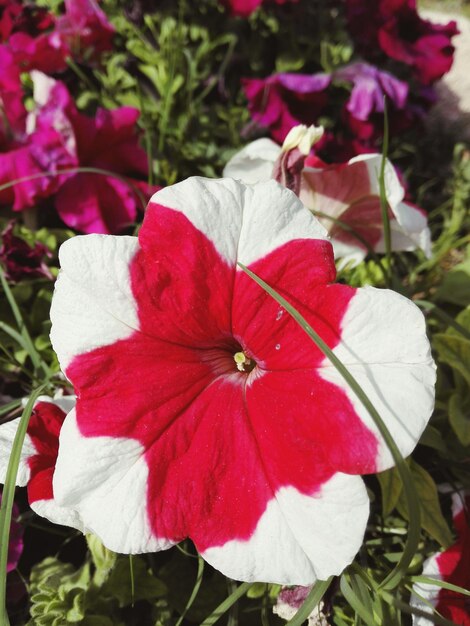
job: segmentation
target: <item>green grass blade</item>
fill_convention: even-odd
[[[182,623],[187,613],[191,607],[195,600],[199,591],[200,587],[202,583],[204,568],[204,561],[203,559],[199,554],[198,559],[198,567],[196,579],[192,592],[184,610],[180,616],[175,626],[181,626]]]
[[[34,346],[33,342],[25,324],[17,303],[5,277],[3,269],[0,266],[0,281],[16,322],[22,339],[22,342],[16,335],[16,341],[26,350],[32,361],[35,371],[37,371],[42,368],[46,376],[50,375],[49,369],[42,359]],[[6,326],[2,321],[1,328],[13,337],[10,331],[6,329]]]
[[[264,281],[242,264],[238,263],[241,269],[286,310],[306,333],[329,360],[346,381],[351,389],[371,416],[390,451],[399,471],[402,480],[410,518],[409,531],[404,551],[399,561],[394,569],[380,585],[384,588],[391,589],[397,586],[406,573],[418,546],[420,535],[420,507],[418,497],[410,471],[383,420],[359,384],[346,367],[298,311],[286,300]]]
[[[354,591],[347,581],[346,579],[346,575],[343,575],[340,580],[340,588],[343,595],[347,601],[361,619],[369,626],[378,626],[374,616],[365,606],[362,601]]]
[[[438,587],[444,589],[452,591],[470,597],[470,591],[462,587],[449,583],[445,581],[434,579],[422,575],[418,576],[414,576],[409,579],[413,582],[422,583]]]
[[[388,272],[388,280],[391,280],[392,262],[392,253],[390,220],[388,210],[389,209],[385,185],[385,171],[389,147],[389,133],[388,116],[386,99],[384,97],[384,132],[382,150],[382,157],[379,177],[380,199],[381,210],[384,235],[384,244],[387,262]]]
[[[285,626],[301,626],[308,617],[312,611],[316,608],[330,586],[333,579],[331,576],[327,581],[317,581],[308,595],[306,599],[296,614]]]
[[[8,617],[6,610],[6,584],[9,540],[12,511],[13,506],[16,482],[20,459],[21,452],[29,421],[35,401],[41,393],[46,385],[40,385],[31,395],[21,416],[13,444],[7,469],[0,511],[0,615],[3,619],[0,622],[6,625],[9,624]]]
[[[139,199],[143,210],[145,210],[147,203],[145,196],[139,188],[127,178],[109,170],[93,167],[76,167],[72,168],[69,168],[52,171],[41,172],[27,176],[15,179],[1,185],[0,186],[0,192],[15,186],[15,185],[37,179],[49,177],[56,177],[68,174],[87,173],[108,176],[106,177],[111,177],[127,185],[136,195]]]
[[[252,583],[245,582],[238,586],[235,591],[226,598],[206,619],[202,622],[200,626],[211,626],[217,622],[232,606],[239,598],[246,594]]]

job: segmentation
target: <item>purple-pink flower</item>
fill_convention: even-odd
[[[265,0],[223,0],[223,4],[228,7],[231,13],[236,16],[243,17],[248,17],[252,13],[260,6],[264,4]],[[281,5],[291,2],[296,2],[299,0],[270,0],[276,4]]]
[[[9,545],[7,563],[7,574],[16,569],[23,550],[23,526],[16,520],[19,516],[19,510],[16,504],[13,504],[12,519],[10,529]],[[2,499],[2,495],[0,492],[0,504]]]
[[[25,278],[45,277],[50,279],[54,278],[53,277],[45,261],[45,257],[50,257],[51,253],[46,246],[38,242],[32,247],[22,238],[14,234],[14,221],[11,221],[0,235],[1,239],[0,250],[0,262],[3,266],[6,278],[12,282],[17,282]]]
[[[421,18],[417,12],[416,0],[346,0],[346,8],[348,27],[359,52],[369,59],[375,59],[381,51],[391,58],[406,64],[411,68],[416,78],[424,84],[429,84],[440,78],[452,67],[454,48],[450,39],[459,32],[454,20],[440,26]]]
[[[5,3],[0,21],[0,39],[7,44],[14,56],[15,62],[24,70],[36,69],[48,73],[55,73],[67,69],[67,58],[71,57],[84,62],[95,62],[101,53],[112,48],[114,29],[95,0],[65,0],[65,13],[57,18],[43,9],[13,1]]]
[[[272,137],[279,142],[282,142],[291,128],[299,124],[311,124],[315,123],[327,104],[327,97],[326,90],[331,81],[331,77],[325,73],[309,74],[279,73],[263,79],[246,79],[242,80],[245,93],[248,100],[248,107],[254,121],[269,130]]]

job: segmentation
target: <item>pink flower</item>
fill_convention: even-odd
[[[223,4],[228,7],[232,15],[243,17],[247,17],[267,0],[222,0]],[[299,0],[273,0],[276,4],[281,5],[291,2],[296,2]]]
[[[7,573],[9,573],[16,569],[24,547],[23,540],[23,536],[24,530],[22,525],[16,520],[19,516],[19,510],[16,504],[13,504],[12,519],[10,528],[9,544],[7,562]],[[2,499],[2,495],[0,492],[0,504]]]
[[[306,587],[299,586],[295,587],[284,587],[280,592],[276,604],[273,608],[273,612],[281,618],[285,620],[291,620],[295,615],[305,601],[312,587],[310,586]],[[328,626],[329,624],[323,612],[324,605],[321,601],[318,607],[316,607],[308,617],[308,626]]]
[[[136,125],[139,115],[138,109],[123,107],[112,110],[99,109],[93,119],[78,112],[65,85],[38,72],[32,72],[35,90],[34,95],[37,107],[30,119],[30,126],[39,130],[52,128],[62,139],[62,145],[72,161],[71,166],[89,167],[112,172],[118,176],[81,172],[67,175],[61,182],[55,198],[55,205],[62,220],[69,226],[83,232],[109,233],[118,231],[135,221],[140,200],[134,187],[142,189],[142,181],[134,180],[131,175],[146,176],[148,171],[146,152],[139,146]]]
[[[65,14],[57,18],[36,8],[37,13],[34,28],[31,28],[31,8],[13,4],[7,15],[2,17],[3,31],[10,30],[5,40],[15,57],[15,62],[25,70],[36,69],[46,73],[56,73],[67,69],[67,58],[71,57],[82,62],[95,62],[103,52],[112,48],[114,29],[97,3],[93,0],[65,0]],[[15,22],[10,17],[14,12]]]
[[[61,270],[51,307],[52,342],[64,372],[77,391],[77,406],[64,420],[54,479],[54,494],[60,504],[77,510],[84,522],[112,551],[134,553],[166,549],[189,536],[207,561],[232,578],[305,585],[338,573],[350,563],[362,542],[369,506],[365,486],[358,474],[378,471],[394,463],[372,420],[342,378],[289,315],[236,265],[242,262],[294,303],[358,380],[380,412],[403,455],[410,454],[432,411],[435,375],[422,315],[416,306],[395,292],[370,288],[359,290],[336,283],[332,249],[324,230],[293,193],[273,181],[251,187],[230,179],[213,180],[196,177],[158,191],[151,200],[138,238],[92,235],[71,238],[60,249]]]
[[[369,247],[377,252],[384,252],[383,222],[381,213],[379,176],[381,165],[381,156],[376,154],[365,154],[353,158],[346,163],[327,165],[315,156],[308,157],[300,173],[299,196],[304,205],[316,215],[331,236],[336,258],[342,258],[342,266],[349,262],[356,264],[366,257]],[[420,247],[428,257],[431,253],[431,241],[426,214],[420,208],[405,200],[405,191],[391,163],[387,161],[385,173],[385,182],[389,211],[393,250],[414,250]],[[275,175],[274,166],[282,152],[281,147],[268,139],[260,139],[246,146],[230,160],[224,170],[224,175],[250,183],[267,180]],[[336,220],[344,224],[344,229]]]
[[[27,486],[29,503],[32,509],[39,515],[59,524],[83,529],[81,522],[75,511],[59,506],[54,498],[52,482],[59,446],[59,434],[67,412],[71,410],[75,403],[75,397],[64,397],[55,400],[43,395],[36,403],[30,420],[24,444],[21,453],[20,463],[17,481],[17,486]],[[0,425],[0,483],[4,483],[10,453],[20,418]]]
[[[423,564],[423,576],[453,584],[468,590],[470,586],[470,524],[469,520],[470,500],[470,494],[456,493],[453,497],[453,514],[454,524],[458,537],[456,543],[443,552],[433,555]],[[413,588],[415,593],[412,597],[412,605],[424,611],[431,613],[429,602],[436,611],[445,618],[461,626],[470,626],[470,604],[467,596],[426,583],[416,583]],[[431,626],[432,621],[422,617],[413,617],[413,626]]]
[[[243,79],[243,84],[250,112],[254,121],[268,129],[272,137],[281,143],[291,128],[301,123],[306,124],[314,124],[327,103],[327,97],[325,92],[331,81],[331,77],[323,73],[311,75],[283,73],[273,75],[265,79]]]
[[[379,49],[393,59],[403,62],[411,67],[417,79],[425,84],[431,83],[443,76],[450,69],[453,59],[454,48],[451,43],[451,38],[457,34],[456,22],[452,21],[444,25],[436,25],[419,17],[416,8],[416,0],[346,0],[346,6],[349,29],[358,46],[359,51],[367,58],[375,58]]]
[[[0,204],[12,204],[15,211],[36,205],[39,199],[47,197],[54,193],[60,181],[58,177],[41,176],[46,172],[53,172],[71,165],[71,159],[64,148],[61,135],[54,129],[48,126],[38,129],[27,129],[27,114],[24,106],[19,69],[15,66],[12,52],[0,45],[0,64],[5,64],[5,69],[0,76],[0,186],[25,178],[29,179],[0,190]]]
[[[38,242],[32,247],[23,239],[13,234],[14,225],[14,221],[11,221],[1,234],[0,261],[4,268],[6,278],[11,282],[17,282],[25,278],[40,277],[45,277],[51,280],[53,277],[45,261],[45,257],[51,257],[51,253],[46,246]]]

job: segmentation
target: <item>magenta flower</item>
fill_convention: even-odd
[[[379,174],[381,166],[381,156],[376,154],[363,154],[343,163],[328,165],[315,156],[307,157],[299,174],[298,194],[304,205],[316,215],[331,237],[336,257],[342,259],[341,265],[351,262],[355,265],[365,258],[370,248],[377,252],[384,252],[383,221],[381,211]],[[408,251],[421,248],[428,257],[431,253],[431,239],[425,212],[405,199],[405,190],[398,177],[392,164],[387,160],[385,174],[385,184],[388,203],[392,240],[392,249],[396,251]],[[274,178],[276,171],[275,164],[285,149],[268,139],[263,138],[249,144],[228,161],[223,174],[250,184]]]
[[[470,520],[469,516],[470,506],[470,494],[458,493],[453,495],[453,514],[454,526],[458,536],[456,543],[446,550],[431,556],[423,565],[423,576],[453,584],[468,590],[470,586]],[[426,583],[416,583],[413,588],[415,593],[412,597],[412,604],[424,611],[431,613],[430,604],[443,617],[461,626],[470,626],[470,604],[467,596]],[[413,617],[413,626],[430,626],[434,622],[423,617]]]
[[[356,62],[343,67],[334,73],[335,78],[352,84],[353,88],[349,99],[345,107],[351,115],[359,121],[368,121],[372,114],[378,112],[384,114],[384,100],[386,96],[388,105],[399,110],[404,109],[408,96],[408,84],[399,80],[389,73],[381,70],[367,63],[361,62]]]
[[[246,79],[242,80],[245,93],[248,100],[248,106],[253,120],[267,129],[275,140],[282,142],[291,128],[301,123],[306,124],[314,124],[327,103],[326,90],[331,81],[331,77],[322,73],[310,75],[282,73],[273,75],[265,79]]]
[[[12,52],[0,45],[0,64],[5,64],[5,69],[0,76],[0,185],[8,184],[23,178],[30,178],[0,191],[0,203],[13,205],[13,210],[21,210],[35,205],[39,199],[47,197],[54,193],[60,181],[57,177],[39,176],[47,172],[53,172],[73,164],[63,145],[62,135],[53,128],[28,129],[26,110],[24,106],[19,69],[15,66]]]
[[[65,0],[65,14],[57,18],[37,8],[33,9],[14,3],[6,16],[2,17],[3,31],[7,33],[5,39],[15,58],[15,62],[25,70],[35,69],[47,73],[57,73],[67,69],[67,56],[82,62],[95,62],[103,52],[112,48],[114,29],[95,0]],[[15,14],[15,22],[10,16]],[[33,21],[31,11],[35,13]]]
[[[59,435],[67,412],[71,410],[75,404],[75,397],[64,397],[53,400],[46,396],[42,396],[37,401],[30,419],[24,444],[22,449],[17,480],[17,486],[27,486],[29,503],[32,509],[39,515],[59,524],[83,529],[81,522],[75,511],[59,506],[54,498],[52,481],[56,463],[59,446]],[[4,482],[10,454],[19,421],[19,418],[0,425],[0,483]]]
[[[71,238],[59,250],[61,269],[52,304],[52,341],[64,372],[77,391],[77,406],[64,420],[53,484],[56,501],[77,511],[85,524],[113,551],[134,553],[166,549],[189,536],[207,561],[232,578],[306,585],[342,571],[360,547],[370,506],[360,474],[387,468],[394,462],[375,425],[340,375],[292,319],[237,266],[238,261],[248,266],[298,307],[339,358],[346,363],[379,410],[403,455],[410,454],[432,411],[435,375],[423,316],[415,305],[393,291],[354,288],[332,283],[335,277],[332,249],[321,226],[292,192],[273,181],[251,187],[230,179],[191,178],[154,194],[138,237],[90,235]]]
[[[133,175],[146,176],[148,172],[147,156],[144,150],[139,146],[136,125],[139,115],[138,109],[123,107],[113,110],[98,109],[94,119],[78,112],[70,95],[64,85],[38,72],[32,72],[35,90],[34,95],[37,107],[30,119],[31,126],[39,130],[52,129],[61,136],[63,148],[72,161],[71,166],[90,167],[111,172],[119,176],[79,172],[75,174],[69,174],[61,180],[55,199],[56,208],[62,220],[69,226],[83,232],[111,233],[117,232],[135,221],[140,201],[134,187],[142,188],[142,181],[132,179]]]
[[[25,278],[44,277],[52,280],[53,277],[45,261],[45,257],[51,257],[51,253],[46,246],[38,242],[32,247],[23,239],[13,234],[14,225],[14,221],[11,221],[0,235],[1,236],[0,255],[0,262],[4,269],[5,275],[8,281],[13,282],[17,282]]]
[[[443,25],[435,24],[421,18],[417,13],[416,0],[346,0],[348,26],[360,52],[367,58],[375,58],[380,50],[391,58],[409,65],[412,69],[417,79],[424,84],[430,84],[448,72],[452,64],[454,49],[450,40],[458,33],[455,20]]]
[[[267,3],[266,0],[222,0],[223,4],[228,7],[231,13],[236,16],[243,17],[248,17],[252,13],[260,6],[265,3]],[[276,4],[281,5],[291,2],[296,2],[299,0],[270,0]]]
[[[16,504],[13,504],[12,519],[10,527],[10,532],[8,552],[7,563],[7,574],[16,569],[20,558],[22,554],[24,545],[23,542],[23,538],[24,530],[22,525],[16,520],[19,516],[19,510]],[[0,492],[0,504],[2,499],[2,495]]]

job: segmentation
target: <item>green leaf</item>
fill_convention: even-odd
[[[450,303],[462,306],[468,306],[470,302],[470,259],[468,259],[457,265],[444,275],[443,281],[437,291],[436,296],[439,300],[443,300]]]
[[[412,460],[410,462],[410,468],[419,498],[421,509],[421,522],[422,528],[428,532],[430,536],[439,542],[443,547],[447,547],[451,545],[453,541],[453,537],[448,525],[442,513],[439,500],[436,484],[428,472],[422,467]],[[397,503],[397,508],[400,513],[405,519],[409,519],[409,516],[405,499],[402,493]]]
[[[134,601],[145,600],[152,601],[166,594],[167,590],[166,586],[161,580],[156,578],[148,569],[144,559],[135,555],[133,559],[134,593],[132,593],[132,588],[131,573],[129,564],[129,560],[127,556],[119,556],[114,567],[102,588],[103,595],[109,595],[117,599],[120,607],[130,606]]]
[[[440,333],[434,336],[433,343],[435,348],[438,352],[440,360],[448,364],[454,369],[460,372],[464,377],[470,386],[470,341],[456,335]]]
[[[381,488],[382,498],[382,508],[383,516],[386,517],[394,510],[401,495],[403,490],[403,484],[398,471],[395,467],[390,469],[376,475]]]
[[[470,398],[467,393],[464,397],[457,391],[451,395],[449,402],[449,419],[451,426],[462,445],[466,446],[470,446]]]

